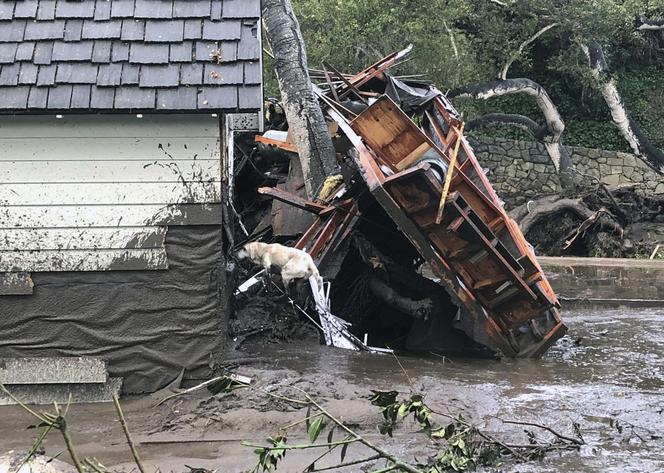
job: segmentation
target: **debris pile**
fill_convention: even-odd
[[[334,142],[342,175],[330,177],[315,202],[306,199],[297,154],[283,119],[277,119],[278,105],[272,104],[274,128],[257,138],[259,159],[242,150],[242,167],[256,167],[251,173],[259,193],[275,202],[257,201],[248,188],[240,189],[237,204],[244,216],[249,206],[272,206],[262,217],[249,216],[243,224],[252,231],[250,237],[290,244],[311,254],[325,280],[333,283],[311,288],[321,325],[338,323],[359,350],[374,347],[443,353],[501,354],[512,357],[538,357],[567,331],[559,313],[559,304],[529,245],[514,221],[507,215],[463,134],[463,121],[445,96],[430,84],[393,77],[387,71],[408,54],[406,50],[387,57],[353,77],[324,70],[324,82],[316,90]],[[323,329],[329,345],[340,328]],[[276,170],[282,177],[264,185]]]

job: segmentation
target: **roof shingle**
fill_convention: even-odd
[[[258,25],[260,18],[260,0],[28,0],[22,1],[0,1],[0,108],[4,112],[26,110],[37,111],[74,109],[78,111],[128,110],[137,111],[246,111],[259,109],[262,103],[261,84],[261,52]]]

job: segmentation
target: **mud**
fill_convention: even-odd
[[[583,220],[576,213],[566,210],[546,217],[532,227],[526,236],[538,254],[549,256],[579,256],[621,258],[648,257],[657,245],[664,243],[664,198],[655,196],[651,197],[643,196],[630,187],[623,187],[611,191],[615,202],[610,201],[605,193],[599,190],[579,195],[587,208],[593,211],[605,209],[605,213],[592,225],[568,248],[564,248],[566,240],[578,229]],[[611,223],[616,223],[624,230],[619,234],[611,230]]]
[[[415,390],[426,393],[428,403],[453,413],[462,412],[484,430],[515,441],[527,440],[521,427],[503,424],[499,419],[531,421],[549,425],[562,433],[573,435],[572,422],[579,422],[586,444],[581,451],[547,455],[542,461],[518,465],[507,465],[492,471],[519,472],[662,472],[664,468],[664,309],[580,310],[564,313],[571,330],[543,360],[491,360],[400,356]],[[169,401],[155,410],[152,406],[163,393],[124,401],[125,413],[148,471],[189,471],[184,465],[214,469],[220,472],[238,472],[253,468],[256,462],[251,448],[241,446],[241,441],[260,442],[284,425],[303,418],[306,412],[289,403],[264,394],[264,390],[285,397],[301,397],[301,389],[317,397],[326,407],[362,433],[400,455],[421,457],[432,452],[414,425],[406,423],[396,430],[394,439],[384,439],[375,431],[381,415],[364,399],[370,389],[396,389],[406,393],[412,388],[391,355],[368,355],[315,346],[253,344],[247,340],[241,352],[229,353],[229,357],[259,357],[268,361],[260,365],[242,366],[236,371],[255,379],[256,388],[212,397],[203,392]],[[94,456],[118,472],[134,469],[111,404],[72,406],[69,416],[70,429],[81,455]],[[24,429],[32,421],[19,407],[0,407],[0,451],[29,447],[37,432]],[[289,454],[279,471],[290,472],[301,471],[313,454]],[[46,444],[47,454],[55,455],[64,449],[59,438],[52,435]],[[305,431],[291,438],[291,442],[304,441]]]

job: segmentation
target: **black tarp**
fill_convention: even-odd
[[[163,271],[128,271],[53,273],[33,273],[34,294],[29,296],[4,296],[0,298],[0,357],[94,356],[106,360],[110,376],[124,378],[123,391],[127,393],[151,392],[174,380],[184,367],[188,377],[206,377],[212,357],[220,352],[225,335],[226,313],[222,287],[225,281],[222,256],[221,230],[219,226],[169,227],[166,242],[170,269]]]

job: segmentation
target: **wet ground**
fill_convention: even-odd
[[[579,423],[586,445],[579,451],[547,455],[542,461],[506,466],[494,471],[525,472],[664,472],[664,309],[572,310],[563,314],[571,332],[541,360],[490,360],[400,356],[410,383],[392,356],[360,354],[322,347],[296,348],[292,346],[253,347],[245,344],[241,357],[254,356],[268,360],[262,364],[240,367],[237,372],[253,377],[259,389],[289,397],[300,397],[302,388],[321,401],[327,408],[377,443],[385,441],[376,430],[381,415],[364,398],[371,389],[394,389],[407,393],[413,389],[426,394],[427,403],[440,409],[463,414],[487,432],[515,442],[527,439],[521,427],[505,424],[500,419],[527,421],[549,425],[559,432],[573,436],[572,423]],[[148,471],[189,471],[184,465],[214,469],[220,472],[240,472],[253,468],[256,460],[251,448],[241,446],[240,441],[260,442],[283,426],[304,417],[306,412],[258,391],[239,390],[227,395],[212,397],[202,392],[186,398],[180,397],[157,408],[151,407],[163,392],[150,398],[125,400],[125,413]],[[129,471],[133,468],[111,405],[74,405],[68,417],[74,439],[82,456],[93,456],[117,470]],[[36,431],[24,429],[32,421],[21,409],[0,407],[0,451],[30,447]],[[395,431],[395,438],[385,442],[385,448],[405,457],[432,454],[431,446],[408,422]],[[312,458],[312,453],[289,454],[280,471],[290,472],[301,471]],[[63,450],[60,439],[54,436],[46,444],[46,453],[54,455]],[[305,431],[295,433],[290,442],[304,441]]]

